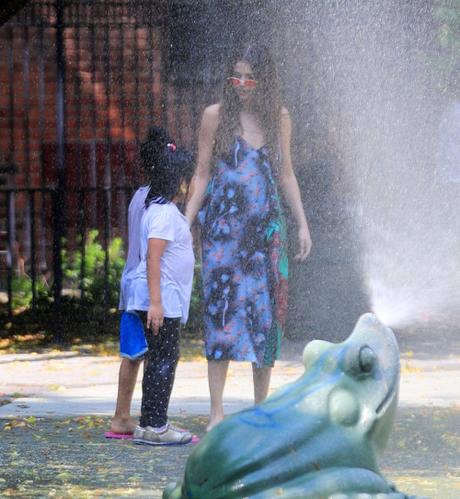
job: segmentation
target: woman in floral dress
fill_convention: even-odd
[[[278,191],[280,187],[298,225],[299,250],[296,259],[305,260],[311,248],[311,238],[291,160],[290,149],[291,123],[288,111],[282,106],[276,69],[269,53],[265,48],[248,44],[235,52],[228,64],[221,102],[207,107],[203,114],[199,137],[198,159],[193,193],[186,210],[187,217],[191,223],[197,214],[202,226],[202,267],[204,294],[205,343],[211,399],[211,408],[208,431],[224,418],[222,398],[229,360],[252,362],[253,370],[255,404],[262,402],[268,394],[271,370],[279,355],[282,332],[287,308],[287,288],[288,268],[286,250],[286,230]]]

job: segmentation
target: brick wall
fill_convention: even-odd
[[[204,94],[199,83],[190,87],[175,84],[170,75],[170,38],[171,20],[167,2],[139,2],[119,1],[79,2],[65,2],[63,29],[63,56],[65,63],[65,136],[66,216],[67,236],[71,241],[77,230],[83,210],[85,227],[103,228],[104,204],[100,195],[87,195],[83,202],[69,190],[81,187],[134,186],[137,181],[137,148],[149,125],[154,123],[166,126],[181,145],[193,148],[198,120],[206,100],[214,97],[209,87]],[[58,124],[56,120],[58,79],[57,58],[57,23],[56,2],[34,0],[0,28],[0,164],[16,164],[17,174],[3,176],[4,184],[17,188],[54,187],[58,181],[57,144]],[[15,260],[27,262],[31,254],[31,224],[30,197],[21,192],[13,197],[11,228],[17,249]],[[37,211],[34,217],[37,246],[42,248],[44,267],[49,259],[49,244],[42,241],[51,241],[53,213],[50,207],[50,196],[38,193],[34,199]],[[126,207],[129,197],[119,192],[112,195],[110,201],[110,227],[112,235],[124,234],[126,227]],[[6,234],[6,196],[0,192],[0,233]],[[0,250],[6,245],[3,237]]]
[[[126,15],[117,19],[119,29],[114,29],[114,24],[87,19],[80,13],[69,11],[65,18],[64,40],[66,113],[65,111],[66,142],[85,145],[103,143],[135,143],[139,136],[143,136],[150,122],[166,122],[164,88],[167,83],[162,78],[162,29],[161,25],[139,26],[136,19]],[[56,143],[56,98],[57,82],[56,45],[56,18],[50,9],[30,5],[23,10],[33,11],[34,17],[30,22],[23,11],[0,29],[0,150],[3,156],[18,165],[19,171],[14,179],[16,186],[36,186],[53,183],[55,174],[53,165],[43,163],[41,155],[44,149]],[[125,165],[115,164],[116,174],[125,167],[128,174],[133,165],[132,146],[127,147]],[[71,176],[77,165],[71,160],[66,168]],[[32,23],[43,24],[35,27]],[[85,182],[90,180],[83,176]]]

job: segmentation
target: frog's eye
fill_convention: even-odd
[[[370,373],[373,369],[376,363],[377,358],[375,353],[370,347],[366,345],[361,348],[359,352],[359,367],[362,372],[366,373]]]

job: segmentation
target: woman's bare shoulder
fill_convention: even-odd
[[[220,116],[219,109],[220,111],[220,104],[214,104],[205,108],[202,116],[201,125],[201,131],[213,135],[216,131],[218,127]]]
[[[286,107],[282,106],[280,111],[280,115],[281,119],[289,119],[290,115],[288,109]]]
[[[213,120],[218,120],[219,118],[219,114],[221,106],[221,104],[220,103],[216,103],[206,107],[204,110],[203,117]]]

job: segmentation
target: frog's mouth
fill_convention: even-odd
[[[391,383],[387,392],[385,396],[377,407],[376,412],[377,416],[380,417],[387,412],[387,410],[393,403],[397,397],[399,381],[399,377],[397,374],[396,376],[392,376]]]
[[[382,366],[383,375],[387,389],[384,396],[376,408],[377,417],[380,418],[390,410],[394,406],[397,404],[399,385],[400,372],[399,363],[399,350],[393,333],[390,329],[386,328],[386,339],[385,343],[382,347]]]

